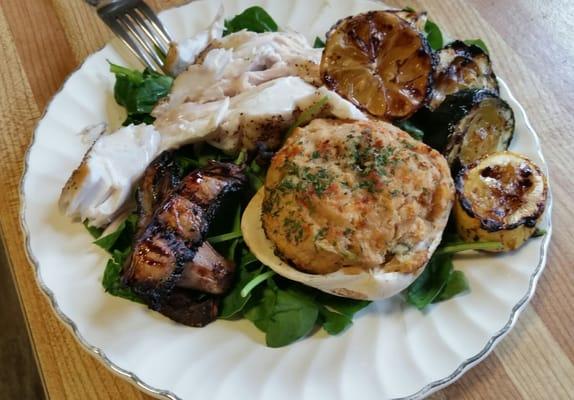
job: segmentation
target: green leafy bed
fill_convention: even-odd
[[[233,289],[222,298],[219,318],[230,320],[246,318],[266,334],[266,344],[271,347],[285,346],[307,335],[319,326],[332,335],[340,333],[351,326],[353,316],[368,305],[369,301],[358,301],[330,295],[278,276],[266,266],[259,262],[243,242],[240,226],[240,216],[248,201],[262,185],[267,170],[254,161],[245,167],[250,186],[242,199],[226,205],[216,217],[208,235],[208,240],[219,252],[235,262],[237,267],[237,278]],[[498,247],[498,243],[461,243],[453,234],[445,234],[445,238],[422,274],[404,293],[405,301],[422,310],[432,303],[449,299],[470,289],[463,272],[454,270],[452,259],[454,253],[471,249],[489,249]],[[111,64],[110,69],[116,76],[114,95],[116,102],[126,108],[127,116],[124,125],[154,122],[150,113],[157,101],[169,93],[173,79],[146,69],[142,72]],[[137,215],[131,214],[112,233],[102,236],[102,231],[84,224],[95,239],[95,243],[110,254],[104,273],[102,283],[106,293],[133,301],[143,303],[139,297],[120,282],[120,271],[130,253],[137,223]],[[245,163],[245,153],[234,159],[209,145],[197,145],[183,148],[176,152],[176,160],[183,174],[206,165],[209,160]],[[232,19],[225,21],[225,35],[244,29],[258,32],[277,31],[277,25],[265,10],[259,7],[251,7]],[[434,50],[443,46],[442,35],[437,25],[429,20],[425,29],[430,43]],[[311,109],[302,113],[287,135],[297,126],[307,123],[316,112]],[[420,140],[424,134],[406,121],[400,126]],[[322,38],[316,38],[314,47],[325,47]],[[485,46],[480,40],[472,43]]]

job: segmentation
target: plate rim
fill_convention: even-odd
[[[157,388],[146,383],[134,373],[123,368],[109,359],[106,353],[100,348],[89,343],[80,332],[75,322],[61,310],[52,290],[45,283],[40,272],[40,264],[33,253],[30,244],[30,233],[25,216],[27,207],[24,187],[28,173],[31,150],[36,143],[39,128],[58,95],[63,91],[72,77],[86,65],[88,61],[109,46],[114,46],[117,38],[113,38],[92,52],[73,70],[68,74],[61,85],[49,100],[36,124],[23,160],[23,168],[19,183],[18,193],[19,203],[19,222],[24,240],[24,248],[26,257],[33,269],[35,280],[42,293],[48,298],[50,306],[62,323],[73,335],[82,348],[113,373],[143,391],[157,398],[173,400],[184,400],[169,390]],[[551,181],[548,171],[548,165],[543,154],[539,136],[531,123],[528,115],[522,105],[516,98],[504,80],[497,78],[507,90],[507,96],[518,107],[518,111],[524,118],[525,125],[533,134],[537,148],[536,152],[543,163],[548,185],[548,195],[545,213],[547,217],[547,230],[540,248],[538,264],[529,278],[529,284],[526,292],[513,307],[507,321],[503,327],[492,335],[480,351],[474,355],[463,360],[453,372],[443,378],[432,381],[409,395],[391,399],[395,400],[407,400],[423,398],[453,383],[461,377],[469,370],[481,362],[493,351],[496,346],[512,329],[520,316],[534,295],[540,277],[546,266],[549,245],[552,234],[552,219],[553,197],[551,187]],[[192,0],[188,3],[162,10],[159,15],[165,11],[184,7],[196,1]]]

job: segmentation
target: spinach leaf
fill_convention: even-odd
[[[271,312],[266,323],[266,344],[270,347],[281,347],[292,343],[308,335],[315,325],[318,317],[319,309],[317,305],[310,296],[294,287],[286,290],[278,290],[276,293],[276,298]]]
[[[168,94],[173,82],[173,78],[147,69],[142,72],[134,70],[110,63],[110,71],[115,74],[116,80],[114,88],[114,98],[118,104],[125,107],[127,112],[127,117],[123,124],[124,125],[144,123],[152,123],[154,119],[150,114],[153,108],[159,100]]]
[[[225,29],[223,33],[223,36],[246,29],[246,30],[259,33],[266,32],[275,32],[278,30],[278,26],[271,16],[262,8],[258,6],[254,6],[249,8],[248,8],[230,20],[225,20]]]
[[[443,46],[443,37],[440,29],[437,24],[430,20],[427,20],[425,27],[425,32],[430,46],[432,50],[440,50]]]
[[[413,122],[408,120],[404,120],[397,123],[396,122],[396,126],[410,134],[413,138],[420,141],[423,140],[424,134],[423,130],[422,130],[416,126]]]
[[[128,114],[126,118],[122,124],[123,126],[127,126],[131,124],[137,125],[141,124],[145,124],[152,125],[155,120],[156,119],[149,114],[143,113],[134,113],[132,114]]]
[[[325,43],[321,38],[317,37],[316,36],[313,46],[315,48],[323,48],[325,47]]]
[[[123,251],[130,246],[133,238],[135,234],[138,218],[137,214],[130,214],[118,227],[115,231],[94,241],[94,244],[113,254],[115,250]]]
[[[344,331],[349,328],[352,324],[352,317],[346,315],[331,311],[325,307],[320,307],[319,311],[322,321],[322,326],[325,331],[331,335],[336,335]]]
[[[94,227],[89,225],[89,221],[84,219],[83,224],[86,229],[94,239],[95,239],[99,238],[102,234],[104,230],[105,229]]]
[[[421,274],[407,289],[406,293],[408,302],[421,310],[433,302],[441,292],[445,286],[453,269],[452,255],[433,255],[425,269]]]
[[[126,287],[122,284],[120,275],[122,267],[132,249],[128,247],[124,251],[114,250],[112,256],[108,261],[103,275],[102,284],[106,292],[118,297],[124,298],[134,302],[143,303],[143,300],[129,288]]]
[[[489,54],[488,48],[487,47],[485,43],[480,39],[470,39],[468,40],[464,40],[464,43],[470,46],[473,45],[474,45],[480,48],[487,54]]]
[[[270,286],[266,286],[263,291],[260,299],[256,304],[245,312],[244,316],[252,322],[259,329],[264,332],[266,332],[272,314],[274,309],[277,298],[276,288]]]
[[[438,296],[433,300],[433,303],[442,301],[450,299],[462,293],[469,291],[470,289],[468,282],[463,272],[458,270],[456,271],[452,271],[447,281],[445,286]]]

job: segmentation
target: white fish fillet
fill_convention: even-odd
[[[172,76],[176,76],[183,72],[191,65],[195,63],[196,59],[205,48],[213,41],[222,37],[224,28],[224,23],[223,6],[221,5],[215,18],[211,25],[205,30],[200,32],[192,37],[183,40],[178,42],[171,43],[167,55],[165,63],[167,69]]]
[[[87,152],[79,167],[74,171],[63,189],[59,202],[60,209],[73,219],[88,220],[92,226],[104,226],[111,222],[129,198],[135,182],[141,177],[145,169],[157,155],[160,148],[161,137],[154,127],[142,124],[137,126],[131,125],[120,129],[112,134],[101,134]]]
[[[241,31],[212,42],[195,63],[176,78],[169,96],[158,104],[152,114],[157,117],[185,102],[203,103],[237,95],[261,84],[280,77],[297,76],[312,84],[319,85],[319,67],[321,56],[321,49],[315,49],[311,47],[304,36],[293,32],[268,32],[259,34],[246,31]]]

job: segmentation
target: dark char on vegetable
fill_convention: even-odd
[[[246,181],[242,168],[230,163],[211,162],[203,168],[195,171],[180,179],[178,168],[171,153],[163,153],[146,170],[137,193],[138,211],[140,219],[132,253],[122,271],[122,282],[131,288],[152,308],[181,323],[193,326],[203,326],[217,317],[218,299],[212,294],[221,294],[228,290],[233,280],[235,265],[220,255],[204,240],[210,223],[224,197],[241,189]]]

